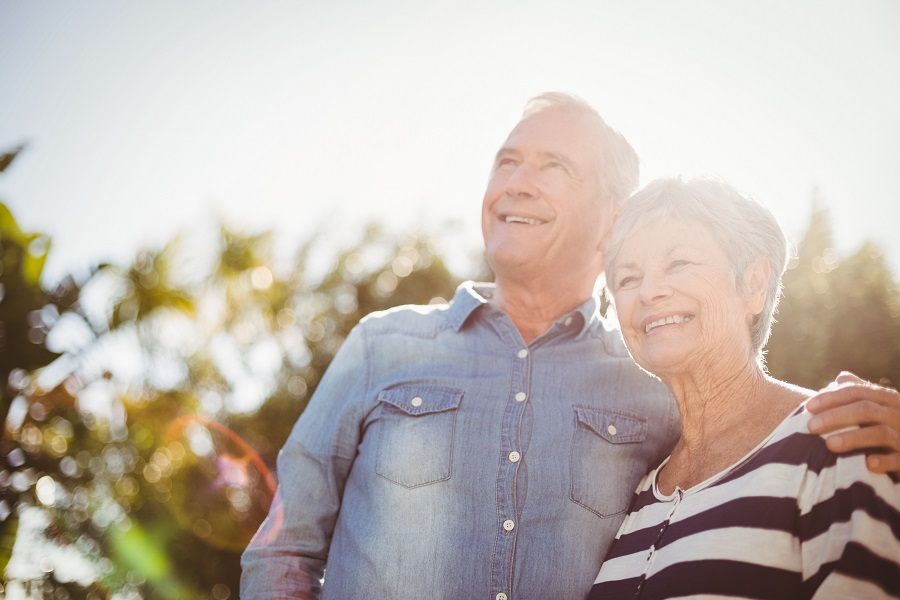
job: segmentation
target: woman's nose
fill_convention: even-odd
[[[649,304],[657,302],[670,296],[671,294],[671,288],[668,284],[664,276],[645,274],[641,282],[640,293],[642,302]]]

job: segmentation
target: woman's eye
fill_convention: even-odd
[[[618,280],[616,284],[616,289],[621,289],[626,288],[635,284],[638,279],[634,276],[625,276]]]
[[[677,259],[672,261],[669,266],[669,269],[672,270],[681,268],[690,264],[690,262],[686,260],[681,259]]]

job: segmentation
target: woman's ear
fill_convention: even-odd
[[[745,270],[744,275],[744,287],[746,294],[747,307],[749,312],[754,316],[758,315],[762,312],[766,302],[770,279],[772,276],[772,270],[769,261],[763,258],[757,258],[751,262]]]

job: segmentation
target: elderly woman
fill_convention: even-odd
[[[786,263],[786,239],[769,211],[723,184],[710,181],[660,180],[628,201],[612,233],[606,271],[625,342],[635,362],[667,384],[679,404],[683,432],[671,455],[643,479],[588,598],[744,597],[749,598],[900,598],[900,487],[893,476],[869,472],[862,453],[837,456],[828,450],[823,439],[809,433],[804,402],[813,392],[771,378],[762,364],[762,350],[768,337]]]

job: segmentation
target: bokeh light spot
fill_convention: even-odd
[[[254,288],[258,290],[264,290],[270,288],[274,280],[273,275],[269,268],[262,266],[258,266],[251,271],[251,283]]]
[[[38,480],[34,490],[37,498],[40,503],[48,507],[54,506],[56,502],[56,483],[51,476],[45,475]]]

